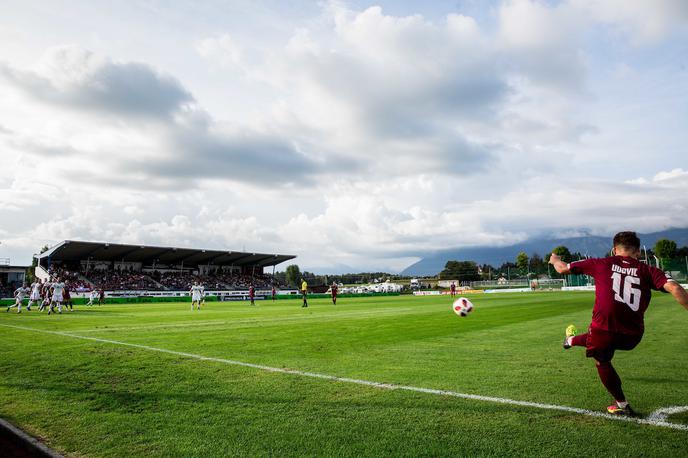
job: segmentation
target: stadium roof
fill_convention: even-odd
[[[64,240],[43,253],[36,256],[39,260],[49,259],[53,261],[79,261],[89,259],[95,261],[111,261],[140,262],[144,265],[149,265],[153,263],[167,265],[178,265],[182,263],[189,266],[203,265],[238,266],[255,266],[260,267],[273,266],[297,257],[293,255],[270,254],[230,251],[132,245]]]

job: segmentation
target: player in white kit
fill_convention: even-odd
[[[14,305],[8,306],[6,312],[9,312],[10,309],[16,307],[17,309],[17,313],[21,313],[21,309],[23,301],[29,293],[30,289],[27,286],[25,282],[23,285],[18,288],[14,291],[15,303]]]
[[[55,304],[57,304],[58,311],[61,315],[62,311],[63,293],[65,288],[65,284],[64,284],[59,277],[52,285],[52,299],[48,314],[55,310],[54,309]]]
[[[41,295],[42,285],[41,281],[37,279],[34,283],[31,284],[31,291],[29,301],[27,306],[27,310],[31,311],[31,307],[34,303],[40,306],[41,300]]]
[[[95,289],[90,292],[89,297],[88,303],[85,305],[92,306],[93,306],[95,301],[98,299],[98,293]]]
[[[194,304],[196,304],[196,309],[200,311],[202,296],[202,286],[199,285],[198,282],[194,282],[190,290],[190,294],[192,298],[191,310],[194,310]]]

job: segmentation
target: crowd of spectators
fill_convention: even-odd
[[[83,292],[91,290],[91,286],[88,281],[84,280],[78,272],[64,268],[51,267],[48,272],[51,278],[60,278],[71,291],[76,292]]]
[[[268,289],[272,287],[281,288],[285,286],[271,276],[262,274],[250,275],[218,271],[205,275],[197,275],[189,271],[137,271],[131,268],[126,268],[111,270],[102,270],[92,269],[85,272],[79,272],[62,267],[53,267],[48,271],[52,278],[61,277],[73,292],[85,292],[94,289],[131,291],[140,290],[159,291],[163,290],[174,291],[186,291],[190,289],[193,283],[197,281],[204,286],[206,290],[246,290],[252,285],[258,289]]]
[[[216,272],[206,275],[195,275],[189,272],[155,272],[151,275],[164,287],[169,290],[189,290],[194,281],[198,281],[208,289],[212,290],[216,289],[220,290],[225,289],[247,289],[252,283],[255,288],[270,288],[273,284],[273,278],[262,274],[253,276],[230,273]],[[276,288],[284,285],[275,283]]]
[[[0,285],[0,298],[10,298],[14,296],[14,292],[20,285],[21,287],[21,283],[16,283],[14,284]]]
[[[105,271],[93,270],[88,273],[89,280],[97,287],[104,290],[161,290],[160,285],[147,275],[141,272],[131,271]]]

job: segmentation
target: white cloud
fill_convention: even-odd
[[[242,50],[239,45],[235,42],[230,35],[226,33],[216,37],[206,38],[202,40],[197,44],[196,49],[201,56],[209,60],[214,61],[222,65],[239,65],[242,60]]]
[[[655,43],[669,35],[678,28],[685,29],[688,24],[688,3],[683,0],[635,0],[631,1],[619,0],[568,0],[571,5],[587,13],[595,20],[605,23],[611,24],[619,29],[629,40],[637,45],[646,45]]]
[[[21,89],[28,95],[44,102],[59,105],[67,108],[96,110],[103,113],[130,116],[168,117],[185,105],[194,101],[192,97],[174,78],[156,73],[147,64],[114,62],[76,46],[50,48],[38,64],[35,71],[15,69],[7,64],[0,66],[0,75],[16,87]]]

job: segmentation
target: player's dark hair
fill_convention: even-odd
[[[622,246],[628,248],[639,250],[640,248],[640,240],[636,233],[632,231],[623,231],[625,232],[620,232],[615,235],[613,241],[613,246]]]

